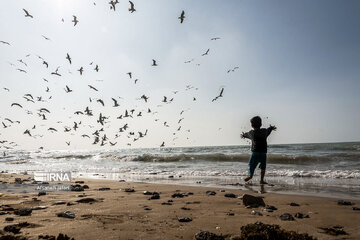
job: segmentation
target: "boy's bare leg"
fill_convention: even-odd
[[[244,181],[247,182],[251,179],[252,179],[252,176],[249,176],[245,178]]]
[[[268,183],[264,181],[265,171],[266,170],[261,170],[261,177],[260,184],[266,184]]]

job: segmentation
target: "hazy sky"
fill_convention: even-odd
[[[360,1],[327,1],[270,1],[170,0],[134,0],[136,12],[130,14],[128,1],[120,0],[114,12],[107,1],[69,0],[24,0],[10,1],[0,1],[0,41],[10,42],[11,46],[0,43],[0,119],[7,127],[0,126],[0,140],[15,141],[18,149],[36,149],[42,146],[46,149],[99,149],[99,144],[93,145],[94,138],[91,133],[102,128],[109,139],[104,148],[110,148],[109,141],[118,143],[112,148],[139,147],[159,147],[164,140],[166,146],[186,146],[247,144],[239,136],[242,131],[250,130],[249,118],[259,114],[264,120],[264,127],[274,123],[279,129],[269,138],[269,143],[293,143],[351,141],[360,140],[360,78]],[[126,110],[135,109],[133,118],[116,119]],[[45,121],[37,114],[42,107],[51,110]],[[28,102],[22,97],[30,93],[34,98],[42,96],[43,101]],[[84,111],[87,105],[95,116],[75,115],[75,111]],[[100,113],[109,118],[103,127],[96,121]],[[64,127],[73,128],[74,121],[82,123],[76,131],[64,132]],[[134,142],[140,130],[143,134],[148,128],[148,135]],[[122,134],[119,130],[127,122],[130,128]],[[185,10],[185,20],[181,25],[178,16]],[[224,86],[223,97],[211,102],[219,93]],[[148,104],[138,98],[144,94],[149,97]],[[120,107],[113,107],[112,97],[118,100]],[[61,77],[50,74],[58,67]],[[73,27],[73,15],[77,16],[79,23]],[[166,104],[162,102],[164,96],[174,101]],[[66,93],[64,89],[67,84],[74,92]],[[26,17],[23,8],[29,11],[33,18]],[[66,59],[67,52],[72,57],[72,65]],[[38,55],[50,64],[47,69]],[[33,137],[22,134],[28,128]],[[153,59],[157,59],[158,67],[151,66]],[[85,68],[82,77],[77,70],[81,67]],[[100,98],[104,100],[105,107],[95,100]],[[93,85],[99,92],[90,89],[87,85]],[[55,133],[48,131],[50,127],[57,129]],[[84,134],[90,135],[91,139],[80,137]],[[23,108],[10,105],[18,102]],[[96,63],[99,67],[99,73],[94,70]],[[14,145],[5,142],[1,147]],[[27,73],[19,72],[17,68],[24,69]],[[132,72],[132,79],[128,77],[127,72]],[[10,123],[6,118],[20,123]],[[140,110],[143,117],[136,117]],[[238,66],[236,71],[226,72]],[[208,55],[200,56],[209,49]],[[51,39],[45,41],[42,35]],[[149,107],[153,113],[146,113]],[[139,79],[135,85],[133,79]],[[186,85],[192,85],[188,91]],[[65,142],[71,142],[69,147]]]

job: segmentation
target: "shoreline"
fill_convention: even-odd
[[[308,234],[319,239],[338,239],[343,236],[347,239],[360,239],[360,228],[358,224],[360,217],[360,211],[352,210],[353,207],[360,207],[360,200],[350,201],[355,204],[351,206],[338,205],[337,200],[333,198],[294,195],[271,193],[257,194],[253,192],[234,189],[224,189],[224,193],[221,188],[198,186],[187,186],[116,181],[107,179],[73,178],[72,185],[77,181],[83,181],[82,186],[88,184],[89,188],[79,192],[49,192],[45,195],[39,197],[37,193],[0,193],[1,206],[7,205],[15,209],[43,206],[47,209],[33,210],[30,216],[22,216],[14,215],[12,211],[2,209],[6,214],[0,216],[1,227],[25,221],[39,225],[32,227],[21,228],[21,234],[31,239],[38,239],[37,235],[44,234],[56,235],[63,233],[76,239],[96,239],[100,237],[104,239],[164,239],[164,235],[168,239],[193,239],[195,234],[202,230],[229,237],[241,234],[240,226],[259,221],[268,224],[277,224],[284,229]],[[245,208],[243,201],[239,197],[245,194],[262,197],[266,204],[278,208],[272,212],[264,211],[264,207]],[[330,228],[339,224],[348,235],[333,236],[323,233],[320,227]],[[16,177],[27,180],[31,175],[8,174],[0,174],[1,183],[14,183]],[[297,213],[308,214],[310,218],[295,218],[291,221],[284,221],[279,218],[283,213],[290,213],[293,217]],[[75,218],[56,217],[56,214],[67,210],[75,213]],[[153,195],[144,195],[144,191],[159,193],[159,199],[147,200]],[[95,202],[85,203],[76,202],[86,198],[92,198]],[[187,218],[192,218],[191,222],[179,222],[178,218]],[[235,198],[225,197],[225,194],[234,193]],[[5,221],[6,216],[14,218],[11,222]],[[207,195],[206,191],[213,191],[216,195]],[[253,211],[262,214],[262,216],[250,214]],[[183,197],[171,197],[181,193]],[[289,206],[293,202],[300,206]],[[128,188],[133,190],[127,192],[123,190]],[[23,184],[27,184],[30,182],[25,180]]]

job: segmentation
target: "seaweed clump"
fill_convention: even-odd
[[[281,229],[279,225],[273,225],[265,224],[261,222],[257,222],[253,224],[248,224],[244,226],[241,227],[241,231],[240,240],[274,240],[272,239],[281,240],[314,240],[317,239],[305,233],[301,234],[297,233],[293,231],[288,231]]]

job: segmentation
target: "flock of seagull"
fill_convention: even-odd
[[[66,133],[71,132],[73,135],[78,133],[83,139],[93,139],[92,144],[102,146],[108,145],[113,146],[117,145],[117,139],[125,135],[128,146],[142,138],[146,137],[148,133],[148,129],[141,131],[130,131],[129,123],[124,123],[111,141],[107,135],[105,129],[111,122],[111,117],[101,113],[95,114],[91,108],[91,104],[99,104],[105,108],[105,99],[89,97],[89,106],[84,106],[84,110],[79,110],[73,113],[78,116],[81,115],[90,117],[97,116],[95,124],[87,126],[94,129],[90,134],[79,133],[78,129],[84,128],[81,120],[72,122],[72,127],[65,125],[60,121],[57,122],[58,126],[46,126],[48,132],[53,133],[61,131]],[[42,96],[34,96],[29,92],[22,97],[27,101],[25,103],[15,102],[11,104],[11,108],[17,108],[24,109],[26,114],[38,116],[41,119],[38,121],[46,121],[51,112],[49,109],[42,107],[35,113],[26,109],[27,104],[33,104],[51,101],[52,95],[46,99]],[[141,117],[145,114],[150,114],[154,115],[159,112],[153,111],[150,107],[146,107],[148,110],[125,109],[122,114],[116,117],[117,120],[123,120],[127,118]],[[39,134],[34,133],[38,128],[37,124],[32,124],[32,127],[24,129],[23,135],[33,138],[40,138],[44,136]],[[28,64],[22,58],[18,60],[21,67],[9,62],[16,70],[27,75]],[[183,115],[188,109],[180,111],[178,125],[173,133],[174,137],[173,142],[177,139],[176,134],[183,128],[180,124],[184,119]],[[5,140],[0,141],[0,148],[11,149],[18,147],[17,143]],[[2,127],[5,129],[17,124],[21,122],[7,118],[2,119]],[[179,91],[172,91],[173,97],[164,96],[160,104],[169,104],[173,102],[174,97]],[[63,73],[60,72],[60,65],[55,70],[50,72],[54,77],[61,77]],[[221,87],[219,94],[212,99],[212,103],[223,97],[224,87]],[[119,100],[115,97],[110,97],[113,103],[112,107],[116,108],[120,107]],[[116,5],[120,2],[112,0],[109,2],[110,10],[116,11]],[[136,100],[142,100],[146,104],[150,97],[143,94]],[[136,85],[139,79],[133,79],[133,72],[127,72],[126,74]],[[70,94],[74,91],[70,86],[65,85],[64,90],[66,94]],[[185,12],[183,10],[178,18],[181,25],[185,19]],[[44,66],[48,69],[50,64],[43,58],[37,55]],[[73,63],[70,53],[66,53],[65,58],[71,66]],[[129,12],[133,14],[136,10],[133,2],[129,1],[130,5]],[[28,10],[23,9],[26,18],[35,18]],[[79,22],[77,16],[73,15],[72,21],[74,28]],[[94,71],[99,72],[100,68],[98,64],[90,63]],[[195,90],[199,89],[187,84],[184,91]],[[80,76],[84,74],[85,69],[82,65],[78,70]],[[88,85],[89,89],[96,92],[100,91],[95,86]],[[10,42],[0,40],[0,44],[11,46]],[[166,120],[162,122],[163,127],[171,127]],[[157,60],[152,59],[152,67],[158,66]],[[234,72],[239,67],[235,67],[228,70],[227,73]],[[201,56],[209,55],[210,49],[207,49]],[[165,140],[157,146],[165,147]],[[3,87],[3,91],[10,92],[9,88]],[[183,62],[186,64],[193,62],[194,59]],[[65,141],[67,146],[71,146],[71,141]],[[51,39],[43,35],[41,36],[48,41]],[[219,40],[218,36],[210,40],[212,41]],[[44,92],[51,92],[48,86]],[[159,123],[160,119],[157,118],[153,120]],[[46,78],[42,78],[46,82],[50,82]],[[196,102],[196,96],[191,99]],[[41,145],[38,149],[45,149]],[[185,132],[191,132],[188,128]],[[64,18],[60,20],[64,23]],[[29,53],[26,57],[30,57]],[[156,106],[161,108],[161,105]]]

